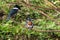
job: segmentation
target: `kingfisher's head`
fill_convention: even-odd
[[[31,21],[31,18],[27,17],[29,18],[26,18],[26,20]]]
[[[17,5],[13,6],[19,9],[21,9],[22,6]]]

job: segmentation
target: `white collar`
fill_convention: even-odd
[[[19,9],[16,7],[14,8],[12,9]]]

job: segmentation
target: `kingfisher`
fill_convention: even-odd
[[[11,19],[9,18],[11,17],[18,12],[19,8],[21,11],[21,7],[23,6],[15,5],[10,11],[8,15],[7,20]]]
[[[29,17],[27,17],[26,20],[26,26],[28,29],[32,29],[33,27],[32,19]]]

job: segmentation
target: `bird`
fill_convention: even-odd
[[[7,17],[7,20],[11,19],[9,18],[11,17],[18,12],[19,8],[21,11],[21,7],[23,6],[15,5],[10,11]]]
[[[32,29],[33,27],[32,19],[29,17],[27,17],[26,20],[26,26],[28,29]]]

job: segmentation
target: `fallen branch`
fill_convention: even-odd
[[[24,3],[22,3],[23,5],[33,10],[35,10],[47,17],[49,19],[55,22],[57,23],[55,24],[60,24],[60,22],[59,22],[55,19],[54,19],[51,17],[47,15],[47,14],[40,10],[37,10],[37,8],[31,6],[31,5]]]
[[[36,31],[37,32],[60,32],[60,30],[37,30],[33,28],[32,30]]]

